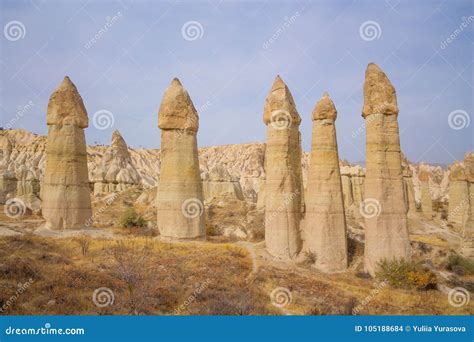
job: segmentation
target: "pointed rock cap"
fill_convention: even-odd
[[[398,115],[399,109],[398,109],[396,93],[395,89],[385,73],[374,63],[370,63],[367,67],[365,76],[364,91],[364,104],[362,114],[364,118],[368,115],[373,114]]]
[[[335,121],[337,116],[337,111],[332,100],[331,100],[327,91],[325,91],[322,98],[318,101],[312,113],[312,119],[315,120],[320,120],[329,119],[333,121]]]
[[[287,86],[280,77],[278,74],[265,101],[263,120],[265,124],[274,123],[278,126],[285,122],[288,128],[292,125],[299,126],[301,119],[298,113],[292,96]]]
[[[418,179],[423,182],[428,182],[431,177],[432,172],[428,164],[427,164],[423,162],[421,163],[420,164],[418,170]]]
[[[197,132],[199,127],[199,119],[198,114],[188,93],[177,78],[174,78],[164,94],[158,113],[158,124],[159,128],[164,130],[181,129],[185,129],[190,131]]]
[[[118,129],[115,129],[112,135],[111,147],[116,151],[119,156],[127,157],[130,156],[129,153],[127,145],[124,139],[120,133]]]
[[[75,86],[67,75],[62,82],[51,95],[49,101],[47,111],[47,125],[73,125],[82,128],[88,127],[88,116],[82,99]]]

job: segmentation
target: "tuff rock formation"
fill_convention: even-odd
[[[399,113],[395,89],[383,71],[376,65],[372,63],[367,66],[364,87],[364,104],[362,114],[366,123],[366,166],[364,212],[366,225],[365,234],[365,269],[374,276],[378,262],[384,259],[388,260],[399,259],[410,259],[411,255],[407,223],[407,209],[404,198],[404,186],[402,173],[399,131],[397,117]]]
[[[305,201],[306,205],[304,235],[304,249],[315,254],[316,258],[314,266],[324,272],[335,272],[344,271],[347,267],[347,252],[346,223],[337,145],[335,123],[337,112],[333,102],[325,91],[322,99],[318,102],[312,114],[313,125],[311,157],[308,171],[307,190]]]
[[[244,197],[241,186],[238,180],[230,175],[227,169],[221,166],[215,167],[210,170],[209,173],[204,173],[201,177],[203,181],[204,199],[209,200],[214,198],[221,199],[231,199],[244,200]]]
[[[419,168],[418,177],[420,183],[421,203],[421,209],[423,214],[426,218],[431,220],[433,217],[433,203],[430,190],[430,174],[431,174],[429,166],[425,164],[420,164]]]
[[[461,232],[465,229],[470,213],[469,186],[464,165],[460,163],[455,163],[450,168],[449,196],[448,217],[448,223],[453,227],[455,231]]]
[[[299,125],[301,120],[289,89],[279,76],[277,76],[266,100],[264,110],[263,120],[267,128],[267,143],[265,157],[265,170],[266,174],[265,185],[265,241],[268,252],[277,258],[286,259],[295,259],[301,248],[301,240],[300,231],[302,187],[301,152]]]
[[[404,192],[405,202],[408,209],[407,215],[411,217],[415,215],[416,211],[416,205],[414,189],[413,178],[413,173],[409,166],[409,162],[402,153],[402,170],[404,185]]]
[[[469,193],[467,200],[469,202],[468,215],[462,234],[463,238],[463,242],[461,250],[461,254],[468,258],[474,258],[474,153],[470,152],[465,154],[464,162],[466,177],[468,183]]]
[[[158,112],[158,125],[161,130],[161,159],[160,176],[157,194],[157,204],[158,228],[161,235],[166,238],[181,239],[193,239],[206,237],[203,198],[203,190],[200,175],[196,135],[199,127],[198,114],[187,92],[183,87],[179,80],[175,78],[165,92]]]
[[[88,127],[88,116],[81,97],[76,88],[69,78],[65,77],[63,81],[50,97],[47,112],[48,135],[46,149],[46,164],[41,193],[42,201],[42,213],[46,221],[46,227],[52,229],[61,229],[80,228],[85,226],[87,221],[92,217],[90,193],[88,175],[86,144],[84,132],[84,128]]]
[[[142,177],[138,172],[135,167],[126,143],[118,130],[115,130],[112,135],[112,140],[110,148],[106,150],[102,157],[100,165],[92,171],[92,180],[94,184],[94,195],[97,195],[105,193],[118,192],[122,191],[133,186],[140,185],[142,181]]]

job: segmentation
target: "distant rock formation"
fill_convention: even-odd
[[[86,223],[92,216],[87,164],[87,155],[84,128],[88,127],[88,116],[81,97],[76,88],[69,78],[65,77],[63,81],[51,96],[48,105],[47,115],[48,135],[46,149],[46,164],[41,196],[43,200],[42,209],[43,216],[46,220],[46,227],[52,229],[67,229],[84,227]]]
[[[323,98],[317,103],[312,115],[313,124],[311,157],[308,172],[307,189],[305,201],[304,249],[315,254],[315,261],[314,266],[324,272],[337,272],[344,271],[347,267],[347,249],[346,222],[339,161],[335,122],[337,115],[336,109],[328,94],[324,93]]]
[[[421,187],[421,206],[422,212],[425,217],[426,218],[431,220],[433,217],[433,202],[430,190],[430,178],[431,172],[429,166],[425,164],[420,164],[419,168],[418,177]]]
[[[133,186],[141,186],[142,178],[135,167],[126,143],[118,130],[115,130],[112,135],[112,140],[110,148],[106,150],[102,157],[101,162],[97,167],[92,170],[92,175],[91,179],[94,184],[94,195],[99,195],[104,193],[119,192],[127,189]]]
[[[364,87],[364,104],[362,114],[365,119],[366,127],[366,161],[365,198],[363,204],[366,225],[365,234],[365,268],[373,276],[380,260],[411,259],[411,250],[407,222],[407,208],[405,203],[403,178],[402,173],[399,131],[397,117],[399,112],[395,89],[383,71],[376,65],[372,63],[367,66]]]
[[[205,223],[203,190],[200,175],[196,135],[199,127],[198,114],[187,92],[183,87],[179,80],[175,78],[165,92],[158,114],[158,125],[161,130],[161,158],[160,177],[157,195],[157,217],[158,229],[163,237],[179,239],[189,239],[202,238],[206,236]]]
[[[265,170],[266,174],[265,185],[265,242],[268,252],[274,256],[283,259],[295,259],[301,248],[300,224],[302,203],[301,204],[302,192],[301,145],[299,127],[301,120],[289,89],[279,76],[277,76],[266,100],[264,110],[263,120],[267,128],[267,143],[265,157]]]
[[[451,165],[449,179],[449,197],[448,218],[448,222],[456,231],[461,232],[465,229],[470,213],[470,200],[469,185],[464,164],[460,163]]]

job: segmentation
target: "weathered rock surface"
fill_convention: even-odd
[[[407,223],[407,208],[405,204],[398,122],[397,123],[398,109],[395,89],[383,71],[377,65],[370,63],[367,68],[364,89],[364,105],[362,114],[366,122],[366,166],[364,210],[366,227],[365,232],[365,267],[368,272],[374,275],[378,262],[384,259],[390,260],[397,259],[411,259],[411,251]],[[369,205],[374,206],[375,212],[370,211]]]
[[[157,195],[157,213],[158,217],[157,224],[161,235],[166,238],[187,239],[203,238],[206,234],[205,228],[204,201],[202,184],[200,176],[196,134],[199,126],[197,112],[187,92],[182,86],[179,80],[175,78],[165,92],[158,114],[158,125],[161,130],[161,158],[160,177]]]
[[[57,89],[52,94],[49,101],[47,115],[48,135],[46,149],[46,164],[41,196],[43,200],[42,207],[42,213],[46,221],[46,227],[52,229],[60,229],[81,228],[85,226],[88,219],[92,217],[90,192],[88,176],[86,144],[83,129],[88,126],[88,116],[82,100],[74,84],[66,77]]]
[[[301,145],[299,127],[301,120],[290,92],[285,83],[277,76],[266,100],[264,110],[263,120],[267,128],[267,142],[265,158],[265,169],[266,173],[265,186],[265,241],[268,252],[274,256],[283,259],[295,259],[301,248],[300,224],[302,204],[301,202],[302,194]]]
[[[450,169],[449,196],[448,218],[448,222],[456,231],[461,232],[465,229],[470,213],[469,185],[466,174],[465,166],[461,163],[451,165]]]
[[[304,249],[315,254],[316,260],[313,266],[325,272],[335,272],[344,271],[347,267],[347,252],[346,221],[344,209],[344,202],[342,188],[335,123],[337,112],[335,107],[327,92],[314,108],[312,115],[313,124],[311,157],[308,171],[307,190],[305,198],[306,206],[304,232]]]
[[[132,160],[131,155],[125,142],[119,131],[115,130],[112,136],[112,141],[110,147],[103,154],[100,164],[92,166],[91,174],[92,174],[91,180],[94,184],[94,195],[106,194],[109,193],[122,191],[134,186],[138,186],[142,185],[142,177],[136,169]]]
[[[431,173],[428,165],[424,164],[420,164],[418,174],[418,178],[420,182],[421,202],[421,209],[423,214],[426,218],[431,220],[433,217],[433,205],[432,196],[430,190],[430,175]]]
[[[474,153],[470,152],[465,154],[464,162],[466,178],[468,183],[469,193],[467,201],[469,202],[468,215],[462,234],[463,238],[463,242],[461,250],[461,254],[468,258],[474,258]]]

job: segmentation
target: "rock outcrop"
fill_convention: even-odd
[[[463,242],[461,250],[461,254],[468,258],[474,258],[474,153],[468,151],[465,155],[464,162],[465,172],[468,185],[469,193],[467,200],[469,203],[468,212],[468,216],[464,228],[462,232]]]
[[[336,109],[328,94],[324,93],[323,97],[317,104],[312,114],[313,123],[311,157],[308,171],[307,190],[305,198],[306,207],[304,233],[304,249],[315,254],[315,267],[324,272],[335,272],[344,271],[347,267],[347,252],[346,223],[341,178],[339,167],[339,161],[335,122],[337,115]]]
[[[265,186],[265,240],[267,251],[275,257],[283,259],[294,259],[298,254],[301,248],[300,224],[302,203],[301,204],[302,192],[301,149],[299,126],[301,121],[289,89],[279,76],[277,76],[266,100],[264,110],[263,120],[267,128],[267,143],[265,157],[265,169],[266,173]]]
[[[101,162],[97,167],[93,169],[91,179],[94,184],[94,195],[97,195],[123,191],[133,186],[141,186],[142,178],[135,167],[126,143],[118,130],[115,130],[112,135],[112,141],[110,147],[104,153],[102,157]]]
[[[402,170],[404,185],[404,192],[405,202],[408,210],[407,214],[411,217],[415,215],[417,211],[416,206],[413,179],[413,173],[409,166],[408,160],[402,154]]]
[[[363,210],[366,224],[365,235],[365,268],[373,276],[380,260],[411,259],[411,251],[407,223],[407,210],[404,197],[404,187],[401,163],[401,155],[399,133],[397,118],[399,112],[395,89],[383,71],[376,65],[372,63],[367,66],[364,87],[364,104],[362,114],[366,123],[366,161],[365,198],[363,204]]]
[[[199,127],[198,114],[187,92],[183,87],[179,80],[175,78],[165,92],[158,112],[158,125],[161,130],[161,159],[160,176],[157,195],[157,222],[159,231],[162,237],[176,239],[193,239],[206,237],[203,199],[203,190],[200,175],[196,135]]]
[[[46,149],[46,164],[44,178],[41,191],[41,196],[43,200],[42,209],[43,216],[46,220],[46,227],[52,229],[59,229],[82,228],[92,216],[88,174],[86,144],[84,132],[84,128],[88,127],[88,116],[81,97],[76,88],[69,78],[65,77],[63,81],[51,96],[48,104],[47,117],[48,133]]]
[[[461,232],[465,229],[470,213],[469,186],[464,165],[461,163],[455,163],[450,168],[449,196],[448,217],[448,222],[455,231]]]
[[[231,199],[244,200],[243,192],[240,184],[238,180],[230,175],[227,169],[221,166],[212,168],[209,172],[206,172],[201,175],[203,182],[204,197],[206,200],[217,199]]]
[[[428,165],[424,164],[420,164],[418,174],[418,178],[420,182],[421,204],[421,210],[426,219],[432,220],[433,216],[433,203],[431,194],[430,189],[430,175],[431,173]]]

